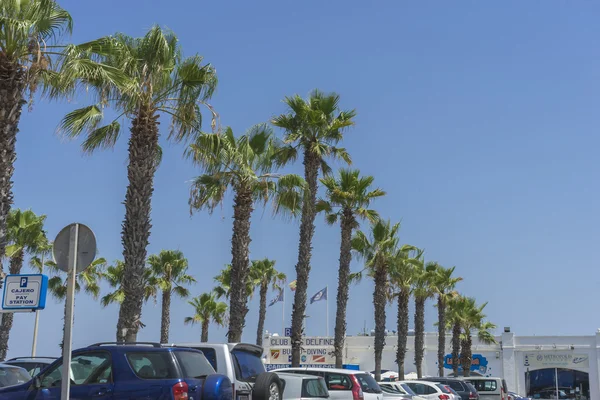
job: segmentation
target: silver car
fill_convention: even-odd
[[[325,381],[323,377],[281,372],[275,372],[283,383],[283,400],[290,400],[329,399],[329,395]]]

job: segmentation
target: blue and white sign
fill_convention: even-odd
[[[6,275],[4,282],[4,289],[3,294],[2,309],[7,310],[41,310],[45,308],[48,283],[48,277],[40,274],[25,274],[21,275]]]
[[[285,329],[284,336],[287,337],[291,337],[291,327],[286,327]]]

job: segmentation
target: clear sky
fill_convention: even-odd
[[[376,177],[375,182],[389,194],[374,204],[383,217],[402,222],[401,241],[426,248],[426,260],[457,267],[456,272],[465,279],[458,289],[482,302],[488,301],[487,314],[501,328],[509,325],[516,334],[593,334],[600,325],[597,315],[598,263],[596,255],[600,238],[598,163],[600,108],[599,4],[592,2],[545,1],[457,2],[410,1],[191,1],[104,0],[101,4],[72,0],[59,2],[75,17],[74,43],[117,32],[140,36],[155,22],[177,32],[187,56],[197,52],[216,67],[220,82],[212,103],[236,134],[285,110],[281,101],[285,95],[306,95],[314,88],[340,93],[343,107],[358,109],[357,125],[343,140],[359,169]],[[23,112],[15,177],[15,206],[48,215],[47,229],[52,240],[62,226],[78,220],[95,230],[101,255],[112,261],[123,257],[120,236],[126,180],[126,135],[114,150],[83,157],[77,142],[67,142],[56,135],[56,127],[63,114],[87,102],[83,97],[72,103],[53,104],[37,99],[32,112]],[[189,259],[191,272],[199,281],[190,291],[195,295],[213,288],[212,277],[230,260],[231,200],[211,216],[204,212],[190,218],[187,204],[189,180],[199,172],[182,158],[182,146],[164,145],[164,159],[155,179],[150,254],[166,249],[181,249]],[[271,217],[271,212],[258,209],[253,215],[251,257],[277,259],[277,267],[293,279],[297,256],[298,224]],[[329,285],[329,327],[333,333],[340,228],[328,226],[318,217],[308,296]],[[80,293],[75,306],[74,347],[114,338],[118,307],[101,308],[98,302]],[[348,334],[373,327],[372,285],[366,281],[351,290],[348,317]],[[42,313],[38,354],[57,354],[62,330],[62,305],[51,299]],[[183,326],[183,319],[193,311],[184,300],[172,302],[171,341],[199,341],[200,327]],[[10,339],[10,356],[29,355],[34,315],[17,315]],[[160,304],[145,305],[140,340],[159,340]],[[325,335],[325,302],[308,305],[308,335]],[[251,302],[243,340],[254,342],[258,309],[256,299]],[[282,324],[281,304],[268,309],[266,329],[280,333]],[[435,310],[430,301],[426,317],[427,329],[434,330]],[[211,327],[210,340],[223,341],[225,330]],[[395,307],[388,308],[388,329],[395,328]],[[287,291],[285,318],[289,326],[292,294]],[[163,134],[169,123],[162,118]]]

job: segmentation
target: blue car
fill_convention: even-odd
[[[232,383],[226,376],[217,374],[201,351],[184,348],[166,348],[158,344],[131,344],[99,343],[73,352],[70,371],[70,399],[82,400],[232,400]],[[26,383],[5,388],[0,388],[0,400],[60,400],[62,375],[62,359],[59,359],[37,376]]]

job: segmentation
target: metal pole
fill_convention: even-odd
[[[282,312],[282,329],[281,336],[286,336],[285,333],[285,292],[283,288],[282,289]]]
[[[67,280],[66,314],[65,317],[65,331],[63,341],[63,364],[62,373],[61,396],[61,400],[69,400],[70,390],[70,369],[71,359],[72,337],[73,310],[75,290],[75,282],[77,271],[77,264],[79,224],[77,222],[71,229],[69,249],[69,260],[71,264]]]
[[[328,286],[326,286],[326,295],[327,293],[326,302],[326,337],[329,338],[329,314],[328,301],[329,297],[328,290]]]
[[[32,353],[32,357],[35,357],[36,353],[37,343],[38,332],[39,320],[39,310],[36,310],[35,313],[34,333],[33,334]],[[43,272],[44,260],[44,254],[42,254],[41,257],[41,272]]]

